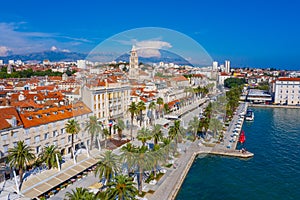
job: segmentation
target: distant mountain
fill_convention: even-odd
[[[53,51],[43,51],[45,52],[27,53],[29,54],[17,55],[11,55],[3,57],[0,57],[0,60],[4,60],[5,63],[8,63],[8,60],[20,60],[24,62],[27,61],[34,61],[41,62],[46,59],[50,60],[51,62],[66,61],[74,61],[86,58],[87,54],[73,52]]]
[[[8,63],[8,60],[20,60],[24,62],[30,62],[28,61],[35,62],[41,62],[46,59],[50,60],[50,62],[67,61],[75,61],[83,59],[86,59],[87,55],[88,54],[74,52],[52,51],[45,51],[41,52],[31,53],[19,55],[9,55],[4,57],[0,57],[0,60],[4,60],[4,63]],[[180,56],[171,52],[164,50],[159,50],[160,54],[160,57],[145,57],[139,56],[139,62],[146,63],[160,63],[158,62],[172,63],[180,65],[190,65],[192,66],[189,62]],[[129,62],[130,53],[126,53],[118,57],[115,61],[122,61]],[[105,53],[102,56],[106,56],[109,54]],[[101,60],[101,56],[99,57]]]
[[[168,63],[172,63],[180,65],[188,65],[192,66],[192,64],[182,57],[174,53],[164,50],[159,49],[160,55],[160,57],[144,57],[138,56],[139,62],[146,63],[157,63],[161,62]],[[129,62],[129,60],[130,54],[128,53],[126,54],[124,54],[117,58],[116,61],[122,61]]]

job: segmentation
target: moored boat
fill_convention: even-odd
[[[248,121],[253,121],[254,119],[254,112],[253,111],[249,109],[248,111],[247,109],[247,112],[245,116],[245,120]]]
[[[244,143],[246,139],[244,131],[242,130],[240,135],[239,140],[240,143]]]

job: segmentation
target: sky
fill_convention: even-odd
[[[287,0],[265,1],[253,0],[249,1],[227,0],[209,0],[205,1],[199,0],[172,1],[164,0],[139,1],[133,0],[128,1],[104,0],[67,1],[57,0],[46,1],[25,0],[1,1],[0,24],[0,56],[6,55],[10,53],[21,53],[36,52],[50,49],[54,50],[82,52],[88,53],[100,43],[118,33],[136,28],[147,27],[158,27],[170,29],[183,33],[198,42],[208,53],[212,59],[224,64],[224,60],[230,60],[232,66],[241,67],[267,67],[300,69],[300,63],[298,58],[300,54],[300,14],[299,10],[300,4],[297,0]],[[164,40],[158,36],[159,40]]]

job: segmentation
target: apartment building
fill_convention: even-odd
[[[275,81],[275,86],[274,103],[276,104],[295,105],[299,105],[300,103],[300,78],[295,78],[283,77],[285,78],[280,78]]]

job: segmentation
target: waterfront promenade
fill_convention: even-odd
[[[237,141],[232,144],[231,139],[231,135],[239,117],[239,115],[245,113],[247,109],[247,104],[243,103],[239,105],[236,113],[233,118],[227,130],[224,134],[224,143],[217,144],[213,147],[207,147],[198,140],[188,145],[183,144],[186,150],[184,154],[183,152],[176,162],[176,169],[170,169],[168,174],[166,178],[160,180],[157,184],[158,186],[153,194],[147,194],[146,198],[150,200],[165,199],[171,200],[175,199],[178,192],[188,172],[196,157],[199,156],[203,157],[209,154],[215,155],[236,157],[241,158],[248,158],[253,157],[254,154],[250,152],[242,152],[236,149]],[[231,144],[229,149],[228,146],[229,144]]]

